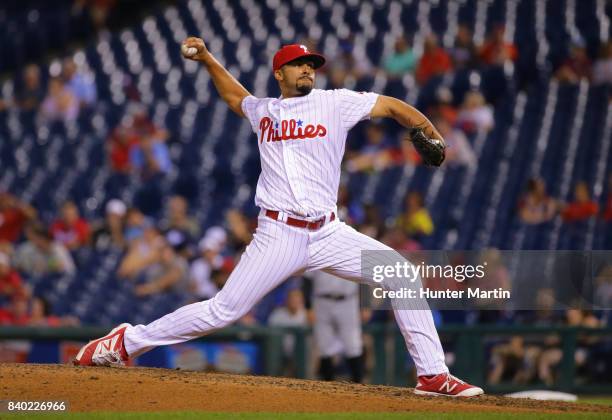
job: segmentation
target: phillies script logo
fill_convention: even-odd
[[[281,121],[280,128],[278,123],[274,123],[268,116],[261,119],[259,126],[261,132],[260,143],[264,141],[269,142],[303,139],[312,139],[318,137],[323,137],[327,134],[327,130],[322,124],[312,125],[313,124],[304,125],[304,123],[301,119],[296,121],[295,119],[285,120]]]

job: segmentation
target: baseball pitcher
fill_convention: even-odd
[[[444,160],[444,142],[439,133],[423,114],[403,101],[371,92],[356,92],[345,89],[331,90],[315,90],[315,71],[325,63],[324,57],[296,44],[282,47],[273,58],[273,73],[282,93],[279,98],[255,98],[210,53],[202,39],[190,37],[181,45],[184,58],[201,62],[209,73],[219,95],[235,113],[248,119],[257,138],[262,168],[256,191],[256,205],[261,209],[254,237],[221,291],[211,299],[185,306],[147,325],[121,324],[105,336],[89,343],[80,350],[75,360],[76,365],[122,365],[128,358],[138,356],[158,346],[180,343],[202,336],[229,325],[243,316],[264,296],[287,278],[297,273],[319,270],[350,280],[373,284],[372,279],[362,277],[361,262],[362,250],[394,252],[391,248],[355,230],[338,219],[336,203],[340,177],[341,163],[348,131],[361,120],[382,117],[392,118],[403,126],[412,129],[412,141],[426,164],[437,166]],[[418,381],[414,393],[460,397],[475,396],[483,393],[483,389],[467,384],[450,374],[444,360],[444,353],[430,312],[427,308],[411,310],[394,309],[394,315],[417,369]],[[390,288],[397,287],[392,282],[383,286]]]

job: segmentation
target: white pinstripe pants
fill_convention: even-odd
[[[185,306],[147,325],[138,325],[127,329],[125,335],[125,346],[129,356],[137,356],[157,346],[180,343],[202,336],[229,325],[248,313],[258,301],[290,276],[300,272],[321,269],[345,279],[372,284],[372,279],[362,278],[361,265],[361,250],[392,250],[387,246],[358,232],[337,219],[315,232],[290,226],[260,215],[254,237],[221,291],[211,299]],[[404,337],[408,350],[416,365],[418,375],[429,375],[447,372],[443,351],[430,310],[394,310],[395,318]]]

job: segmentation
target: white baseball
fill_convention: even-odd
[[[188,47],[187,45],[183,44],[181,50],[182,48],[182,53],[187,57],[195,56],[194,55],[198,52],[197,48],[193,47]]]

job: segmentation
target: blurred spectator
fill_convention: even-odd
[[[199,299],[209,299],[215,295],[220,290],[221,286],[213,280],[213,271],[223,268],[225,260],[221,253],[225,245],[225,238],[221,238],[226,233],[221,227],[214,227],[209,229],[198,245],[201,257],[192,262],[190,269],[190,291]]]
[[[424,51],[419,61],[416,71],[416,80],[421,85],[425,85],[432,77],[446,73],[452,70],[452,65],[450,57],[442,47],[438,46],[438,42],[437,38],[434,34],[430,34],[425,38],[424,45]]]
[[[72,258],[66,248],[60,243],[53,240],[51,235],[47,229],[38,223],[34,222],[26,227],[26,233],[27,241],[18,247],[16,253],[16,265],[19,270],[29,275],[36,276],[42,276],[50,274],[74,274],[76,269]]]
[[[475,168],[477,164],[477,159],[472,147],[464,133],[460,130],[453,128],[444,118],[434,118],[432,122],[444,139],[447,146],[446,153],[446,162],[452,166]]]
[[[9,325],[11,320],[11,312],[9,311],[10,307],[11,306],[4,307],[0,306],[0,326]]]
[[[111,11],[116,5],[117,1],[115,0],[74,0],[72,8],[72,15],[78,15],[82,14],[84,9],[88,11],[92,22],[96,30],[101,30],[105,28]]]
[[[215,291],[212,296],[222,289],[225,283],[234,270],[236,263],[232,257],[223,257],[223,263],[217,268],[213,269],[210,273],[209,287],[206,291],[206,293],[211,293]],[[246,315],[248,319],[242,320],[247,324],[250,317],[255,315],[251,313]],[[199,298],[195,295],[197,301],[208,298],[204,297]],[[191,283],[189,290],[193,290],[193,283]],[[255,319],[254,322],[258,322]]]
[[[509,270],[504,260],[501,252],[495,248],[490,248],[485,250],[480,254],[478,264],[487,268],[484,270],[485,276],[479,282],[480,289],[489,291],[501,289],[505,291],[512,291],[512,284]],[[493,298],[473,299],[474,307],[483,309],[479,315],[479,322],[486,323],[497,323],[502,321],[503,317],[507,315],[500,307],[498,299]]]
[[[166,241],[173,249],[178,255],[186,259],[186,260],[190,260],[193,256],[192,243],[192,238],[190,234],[186,231],[175,228],[168,229],[164,233],[164,237]]]
[[[594,302],[596,306],[603,308],[608,308],[612,307],[612,262],[609,258],[602,265],[596,256],[593,263],[595,276],[595,281]],[[601,257],[606,260],[606,255],[602,253]]]
[[[473,42],[473,36],[471,30],[465,25],[459,25],[456,36],[454,46],[450,49],[449,54],[452,60],[453,66],[457,70],[474,68],[478,65],[477,49]]]
[[[519,316],[522,320],[522,324],[528,324],[538,326],[551,326],[560,324],[562,321],[563,313],[556,310],[557,300],[556,302],[555,291],[551,288],[539,288],[535,297],[535,307],[538,310],[522,315],[528,315],[526,316]]]
[[[23,326],[48,327],[73,326],[80,324],[78,319],[72,316],[61,317],[53,315],[51,311],[51,307],[48,301],[39,297],[34,297],[30,298],[24,295],[19,295],[11,300],[8,310],[4,310],[0,308],[0,325]]]
[[[164,142],[168,137],[168,131],[159,128],[151,121],[142,107],[133,104],[129,107],[127,113],[113,130],[107,141],[107,148],[112,169],[117,172],[126,174],[134,170],[144,178],[148,179],[158,173],[165,173],[170,169],[170,162],[167,147]]]
[[[24,111],[31,111],[37,109],[44,99],[45,94],[41,80],[40,67],[36,64],[31,64],[25,67],[23,74],[23,85],[16,95],[17,106]]]
[[[236,325],[241,326],[250,327],[255,326],[259,323],[256,317],[254,312],[256,308],[254,308],[236,322]]]
[[[590,198],[588,186],[585,182],[578,182],[575,187],[574,194],[574,201],[567,204],[561,214],[564,222],[569,223],[583,221],[597,215],[599,208],[598,204]]]
[[[0,192],[0,241],[16,242],[20,237],[24,227],[27,222],[36,218],[36,211],[33,207],[7,192]]]
[[[144,283],[135,287],[134,292],[136,296],[146,296],[172,290],[179,292],[186,291],[188,271],[188,264],[183,258],[176,254],[173,248],[169,244],[164,243],[156,257],[153,265],[147,268],[145,274],[146,278]]]
[[[138,143],[133,144],[129,151],[129,158],[131,167],[139,173],[144,180],[149,180],[156,175],[169,172],[171,165],[169,153],[167,146],[164,142],[166,138],[153,136],[146,136],[141,138]]]
[[[92,75],[88,74],[77,68],[77,65],[71,57],[64,60],[62,70],[62,77],[66,87],[78,101],[80,106],[90,106],[96,101],[97,95],[95,83]]]
[[[159,129],[151,123],[144,114],[137,114],[134,119],[134,128],[139,139],[139,142],[134,144],[129,150],[130,165],[132,170],[140,176],[142,183],[140,188],[137,192],[134,200],[136,205],[146,214],[154,216],[158,214],[162,207],[162,196],[161,183],[164,177],[171,169],[171,162],[168,148],[165,142],[168,137],[167,131]]]
[[[363,208],[359,200],[354,200],[351,196],[349,189],[344,183],[339,186],[338,197],[338,218],[343,221],[351,225],[361,224],[365,216]]]
[[[514,44],[510,42],[506,42],[504,38],[505,32],[505,28],[502,26],[497,26],[492,31],[483,45],[480,50],[480,59],[487,65],[494,65],[498,66],[502,65],[507,61],[516,61],[518,57],[518,50]]]
[[[544,180],[537,178],[533,178],[528,181],[527,190],[519,204],[519,214],[520,220],[524,223],[533,225],[547,222],[553,219],[556,214],[558,206],[557,202],[551,197],[547,195]]]
[[[130,172],[130,150],[139,143],[139,138],[133,127],[133,117],[128,115],[124,117],[119,125],[114,128],[110,136],[107,140],[107,148],[110,160],[111,167],[115,172],[126,174]]]
[[[268,320],[268,325],[276,327],[306,327],[308,324],[307,311],[304,304],[304,297],[301,290],[297,289],[292,289],[287,295],[285,306],[279,307],[272,311]],[[283,341],[283,348],[286,374],[291,375],[294,373],[295,367],[293,358],[295,345],[295,336],[292,334],[285,334]]]
[[[3,301],[10,300],[17,295],[27,295],[26,291],[22,284],[21,276],[12,268],[10,258],[7,254],[0,253],[0,305]]]
[[[230,242],[235,253],[236,252],[242,252],[251,241],[253,228],[252,230],[247,218],[243,213],[236,209],[231,209],[226,213],[226,217],[228,228],[230,235]]]
[[[68,316],[61,317],[53,314],[50,303],[46,299],[39,297],[33,297],[30,303],[30,310],[29,325],[33,326],[46,327],[74,326],[79,325],[79,321],[76,317]]]
[[[379,171],[393,166],[410,165],[419,165],[422,161],[422,159],[412,144],[408,129],[399,134],[400,142],[399,146],[390,147],[391,142],[385,147],[375,153],[363,155],[356,155],[348,160],[346,169],[350,172],[358,170],[364,171],[373,169]]]
[[[370,123],[366,128],[366,144],[356,155],[348,160],[346,167],[349,172],[359,171],[373,169],[379,170],[387,166],[388,155],[383,152],[391,146],[390,139],[385,136],[384,124],[380,123]]]
[[[586,46],[583,41],[577,41],[571,46],[569,55],[566,59],[556,71],[555,76],[559,81],[569,83],[577,83],[582,79],[590,80],[592,76],[592,63],[587,53]]]
[[[390,163],[397,165],[418,165],[422,163],[422,159],[421,157],[414,147],[408,130],[405,130],[400,133],[400,144],[399,149],[390,149],[389,153],[390,157]]]
[[[0,241],[0,253],[3,253],[7,255],[8,255],[11,259],[14,254],[14,249],[11,243],[7,241],[1,240]]]
[[[434,225],[428,211],[424,206],[423,197],[419,192],[413,191],[406,196],[405,203],[405,210],[396,220],[396,226],[400,227],[409,236],[418,240],[424,236],[430,235],[434,229]]]
[[[539,379],[548,386],[552,386],[556,382],[557,370],[555,368],[561,361],[564,353],[557,342],[555,346],[550,346],[543,350],[539,358],[537,367]],[[578,309],[568,309],[565,314],[565,325],[572,327],[596,328],[601,326],[601,322],[589,311],[585,311]],[[597,337],[579,336],[576,351],[575,349],[574,360],[577,368],[583,367],[588,360],[589,348],[597,341]]]
[[[213,270],[211,274],[212,283],[220,290],[221,290],[229,278],[235,267],[236,263],[233,257],[223,257],[223,264],[218,268]]]
[[[421,244],[417,241],[408,237],[404,231],[400,227],[396,226],[387,230],[381,239],[381,242],[398,251],[412,252],[422,249]]]
[[[135,279],[149,267],[156,263],[159,260],[162,249],[166,246],[164,239],[157,230],[151,223],[145,222],[142,235],[131,240],[126,254],[118,267],[117,276],[128,279]]]
[[[496,384],[509,381],[515,384],[525,384],[530,382],[535,375],[536,371],[536,362],[541,350],[537,346],[527,345],[525,343],[523,337],[519,336],[513,336],[508,343],[500,344],[493,347],[492,352],[492,362],[493,370],[489,373],[488,382],[492,384]]]
[[[225,229],[219,226],[214,226],[207,229],[203,238],[203,239],[209,243],[220,252],[224,253],[228,243],[228,237],[227,233]]]
[[[414,72],[417,64],[417,59],[411,46],[406,37],[401,36],[396,39],[394,47],[394,52],[384,60],[383,67],[387,74],[391,78],[400,78],[406,74]]]
[[[96,249],[103,250],[111,248],[122,249],[126,246],[126,241],[124,234],[125,218],[127,210],[126,206],[120,199],[111,199],[106,206],[106,212],[104,220],[98,223],[93,230],[93,244]]]
[[[457,123],[467,134],[481,130],[490,131],[494,125],[494,119],[493,108],[487,104],[483,95],[477,91],[471,91],[466,93],[465,97],[457,118]]]
[[[72,251],[76,250],[84,246],[88,245],[90,237],[90,227],[88,222],[80,216],[79,211],[75,203],[71,201],[67,201],[62,205],[60,218],[55,221],[51,226],[51,232],[55,241],[59,242]]]
[[[146,108],[138,104],[134,104],[131,111],[133,118],[131,127],[139,138],[153,138],[163,142],[168,139],[169,135],[168,131],[156,125],[148,116]]]
[[[612,85],[612,41],[609,41],[601,45],[599,55],[593,66],[593,84],[605,84]]]
[[[373,204],[365,204],[364,207],[364,212],[365,216],[362,223],[358,227],[358,231],[364,234],[373,238],[378,238],[384,231],[384,222],[381,216],[378,208]]]
[[[435,101],[426,112],[431,117],[438,117],[442,118],[452,126],[456,124],[458,113],[457,109],[452,103],[453,99],[453,95],[449,87],[441,86],[436,91]]]
[[[41,114],[46,120],[53,121],[59,120],[68,121],[76,120],[79,113],[79,103],[77,98],[70,92],[59,78],[54,78],[49,81],[48,92],[40,108]]]
[[[304,297],[302,291],[299,289],[292,289],[287,294],[285,306],[279,307],[272,311],[268,320],[268,324],[272,326],[282,326],[286,327],[293,326],[307,326],[307,312],[304,303]]]
[[[129,208],[126,213],[125,220],[125,228],[124,237],[127,242],[130,243],[138,239],[142,238],[146,229],[150,227],[152,223],[139,209],[135,208]]]
[[[29,302],[29,298],[25,296],[17,295],[11,301],[7,311],[0,309],[0,325],[22,326],[26,326],[30,323]]]
[[[331,61],[329,59],[328,70],[331,88],[343,88],[348,83],[349,85],[371,74],[373,69],[371,64],[367,57],[356,57],[354,50],[354,38],[352,35],[339,41],[339,52]]]
[[[188,215],[188,202],[183,196],[175,195],[170,197],[167,203],[166,216],[160,223],[160,229],[164,231],[174,229],[186,232],[190,237],[194,238],[199,236],[200,228],[196,220]]]

